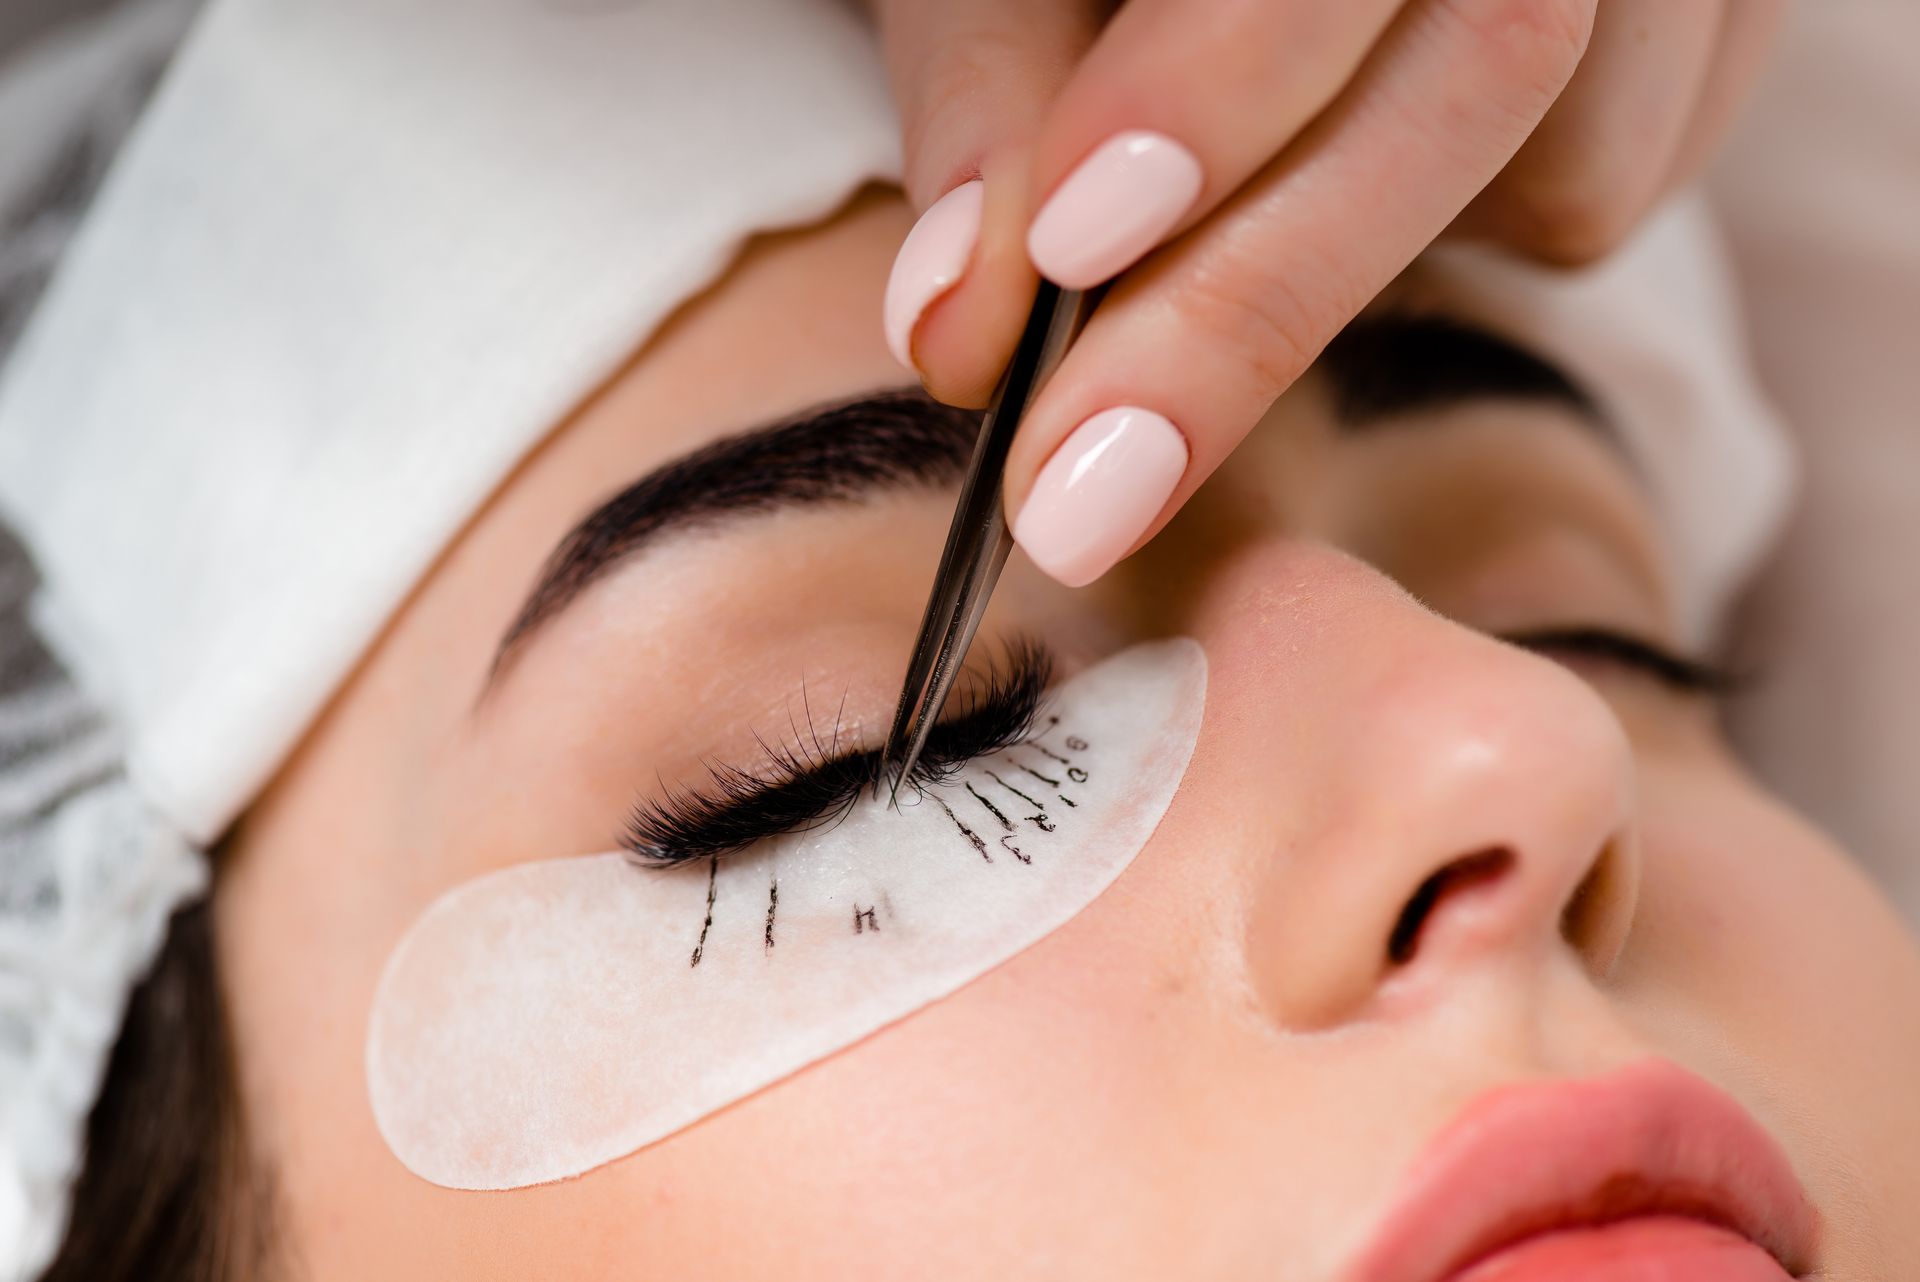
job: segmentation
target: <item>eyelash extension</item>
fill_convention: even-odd
[[[732,854],[766,838],[838,822],[880,777],[880,750],[870,748],[834,755],[811,733],[789,747],[767,747],[768,764],[756,772],[723,763],[710,763],[706,788],[668,791],[662,799],[637,802],[619,842],[642,865],[659,868]],[[1005,664],[996,664],[973,683],[961,712],[935,724],[908,783],[916,789],[953,777],[971,761],[1023,742],[1030,736],[1053,673],[1052,655],[1039,644],[1022,638],[1011,644]],[[838,739],[838,724],[827,743]]]
[[[1502,640],[1550,656],[1555,653],[1583,656],[1614,663],[1646,675],[1680,693],[1722,698],[1740,692],[1750,684],[1744,675],[1705,660],[1683,655],[1637,636],[1601,627],[1564,627],[1505,634]]]

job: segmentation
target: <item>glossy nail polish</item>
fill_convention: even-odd
[[[1184,437],[1165,416],[1137,407],[1118,407],[1098,413],[1079,425],[1047,461],[1012,526],[1016,541],[1042,570],[1068,586],[1080,586],[1099,578],[1130,549],[1161,511],[1185,472],[1189,451]]]
[[[883,318],[886,340],[896,360],[913,371],[912,335],[925,308],[957,284],[967,267],[979,235],[984,184],[976,178],[953,189],[929,206],[909,233],[896,258],[884,297]]]
[[[1182,219],[1202,189],[1202,172],[1199,162],[1188,149],[1165,135],[1148,131],[1129,131],[1113,136],[1090,153],[1055,190],[1030,225],[1027,244],[1030,258],[1040,273],[1065,288],[1090,288],[1119,274],[1158,244]]]

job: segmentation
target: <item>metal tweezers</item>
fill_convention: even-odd
[[[958,675],[1013,543],[1003,510],[1004,469],[1011,444],[1022,418],[1077,336],[1097,300],[1094,291],[1068,291],[1043,280],[1021,338],[984,417],[910,659],[904,685],[881,759],[879,782],[886,782],[895,801],[902,782],[909,778]]]

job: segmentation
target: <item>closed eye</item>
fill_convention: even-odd
[[[1600,661],[1647,677],[1678,693],[1718,698],[1739,692],[1750,683],[1743,675],[1706,660],[1685,655],[1638,636],[1603,627],[1581,626],[1530,630],[1503,634],[1500,639],[1551,658]]]
[[[880,776],[880,749],[874,746],[836,753],[809,735],[809,740],[767,749],[768,762],[755,771],[717,762],[708,765],[708,782],[698,789],[668,790],[662,798],[638,801],[620,838],[620,845],[646,866],[663,867],[736,853],[767,838],[830,824],[843,817]],[[1025,741],[1031,733],[1053,673],[1051,653],[1035,642],[1020,640],[1010,645],[1007,658],[954,697],[962,710],[934,725],[909,782],[918,787],[950,777],[971,761]],[[838,726],[825,743],[838,744]]]

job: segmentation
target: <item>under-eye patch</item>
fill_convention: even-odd
[[[622,852],[523,864],[460,885],[431,904],[395,948],[375,994],[365,1063],[376,1122],[395,1155],[421,1178],[457,1189],[509,1189],[570,1177],[631,1153],[951,993],[1049,934],[1092,902],[1143,848],[1170,803],[1199,735],[1206,687],[1206,658],[1197,642],[1179,639],[1135,646],[1077,675],[1054,692],[1029,735],[888,806],[882,797],[859,800],[837,824],[766,840],[736,854],[647,869]]]

